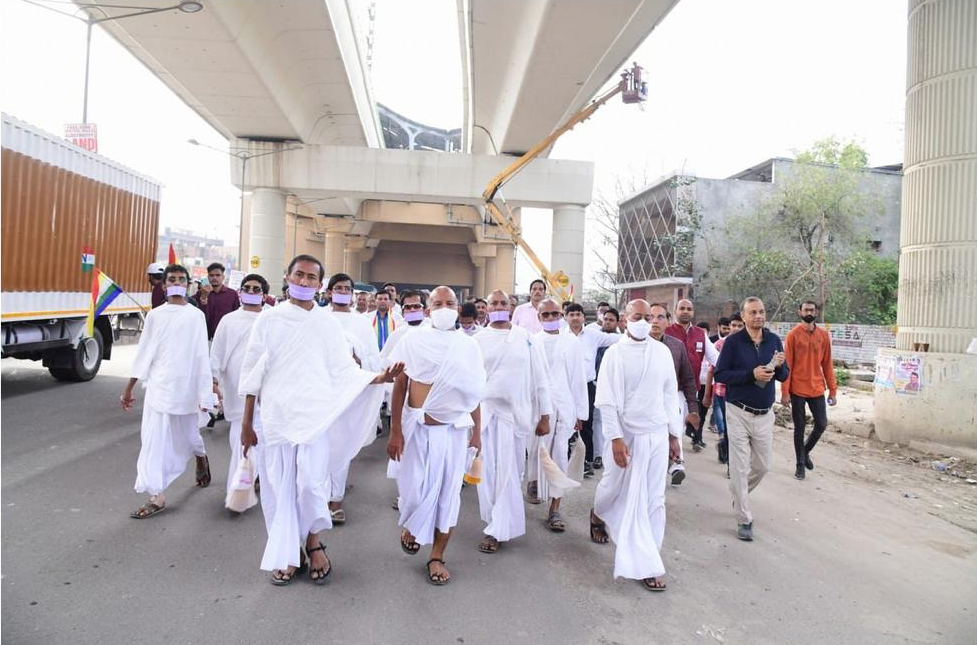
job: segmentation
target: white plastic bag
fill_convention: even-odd
[[[584,477],[584,468],[586,447],[578,431],[576,441],[572,449],[567,469],[567,476],[572,480],[582,484]]]
[[[257,471],[254,455],[254,449],[250,450],[247,457],[243,457],[243,447],[238,445],[239,459],[230,488],[225,500],[225,507],[230,510],[241,513],[256,505],[259,501],[254,489],[254,482]]]

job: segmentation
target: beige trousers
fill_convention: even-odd
[[[772,439],[775,416],[772,411],[762,415],[755,415],[727,402],[726,411],[727,434],[729,446],[729,460],[730,488],[733,498],[733,504],[738,524],[750,524],[754,520],[749,508],[748,495],[760,482],[771,466],[773,454]]]

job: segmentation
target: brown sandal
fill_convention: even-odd
[[[592,541],[599,544],[605,544],[609,542],[609,536],[606,529],[606,524],[597,517],[592,508],[590,516],[590,536]]]
[[[499,551],[500,543],[496,538],[490,536],[485,536],[485,538],[477,547],[479,551],[488,554],[493,554]]]
[[[415,555],[420,549],[420,544],[411,536],[410,540],[405,539],[411,534],[405,529],[403,529],[400,538],[400,545],[403,551],[409,555]]]
[[[196,470],[196,486],[203,488],[209,486],[211,482],[211,474],[209,466],[209,458],[205,455],[197,458],[198,460],[202,459],[203,464],[203,468],[198,467]]]
[[[445,577],[446,574],[442,573],[435,574],[431,572],[430,565],[435,562],[439,563],[444,567],[445,563],[443,559],[433,558],[427,562],[427,572],[428,570],[427,578],[429,583],[435,586],[441,586],[445,585],[450,581],[450,577]]]
[[[138,509],[130,514],[130,517],[136,519],[144,519],[156,514],[163,512],[166,509],[165,505],[159,505],[153,502],[148,502]]]
[[[663,592],[667,589],[665,583],[658,578],[653,577],[651,578],[646,578],[641,581],[644,587],[650,591],[655,592]]]

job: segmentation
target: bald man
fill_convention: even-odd
[[[452,289],[440,285],[428,298],[430,327],[417,326],[399,341],[389,356],[391,363],[404,363],[405,371],[395,380],[392,396],[391,430],[387,448],[389,457],[401,463],[397,473],[402,549],[409,554],[416,554],[422,545],[433,544],[427,565],[427,580],[434,585],[446,585],[452,577],[444,561],[444,552],[459,515],[462,483],[468,448],[481,449],[479,404],[485,391],[486,376],[479,346],[473,339],[457,329],[458,301]]]
[[[525,512],[520,483],[529,435],[544,436],[550,432],[549,420],[552,413],[546,359],[540,343],[533,342],[528,331],[511,323],[509,297],[504,291],[496,290],[489,294],[486,313],[488,324],[473,337],[480,347],[487,377],[486,391],[481,404],[483,473],[481,483],[477,486],[481,519],[486,523],[484,540],[476,548],[485,553],[496,553],[502,543],[525,534]]]
[[[598,378],[595,405],[600,411],[605,441],[605,472],[598,484],[591,516],[591,540],[602,545],[612,539],[616,546],[614,576],[640,580],[648,591],[664,591],[666,586],[662,578],[665,572],[660,553],[665,529],[665,479],[669,458],[678,458],[682,425],[677,384],[671,353],[664,344],[651,339],[651,306],[644,300],[632,300],[626,308],[627,331],[624,338],[605,352]]]
[[[529,478],[528,495],[530,503],[539,503],[549,498],[550,506],[547,521],[548,528],[555,532],[563,532],[566,527],[559,510],[564,490],[550,483],[542,471],[539,457],[540,447],[545,447],[549,455],[565,475],[569,464],[569,442],[574,433],[580,431],[589,414],[589,405],[583,348],[576,337],[569,333],[561,333],[563,314],[560,304],[552,299],[544,299],[539,304],[538,313],[542,330],[533,336],[533,340],[542,346],[547,362],[547,373],[552,401],[551,433],[543,436],[533,435],[529,450]]]

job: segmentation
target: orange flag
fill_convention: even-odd
[[[177,264],[177,257],[172,243],[170,243],[169,248],[169,256],[168,258],[169,264]]]

